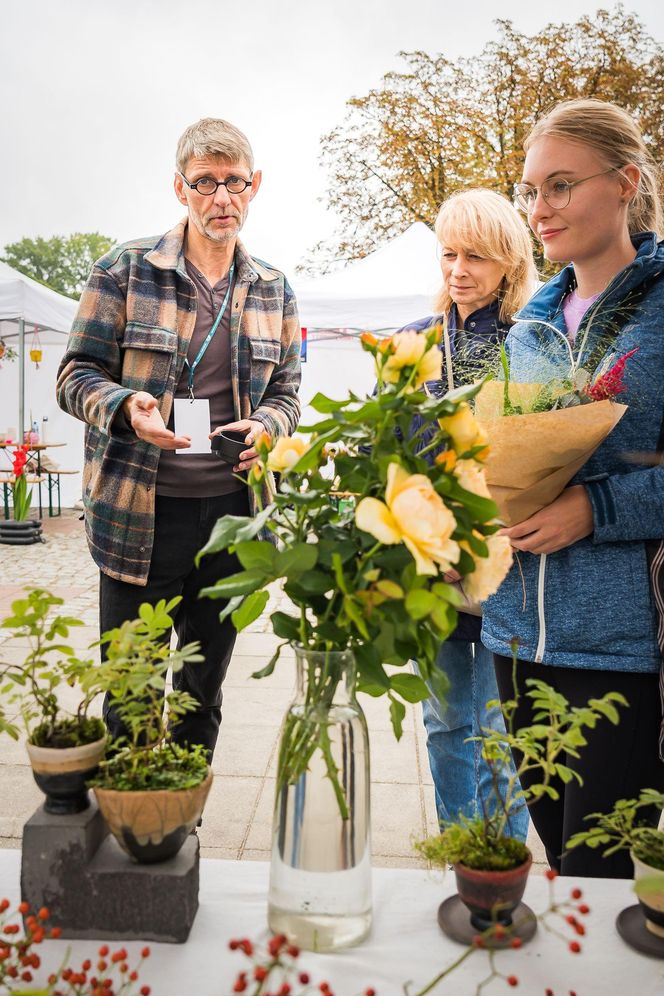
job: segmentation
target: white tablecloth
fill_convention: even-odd
[[[408,869],[374,869],[374,919],[371,937],[362,946],[333,955],[302,954],[298,962],[317,981],[328,980],[336,996],[359,996],[367,986],[374,986],[378,996],[403,996],[403,983],[412,980],[415,993],[464,950],[442,934],[435,918],[440,902],[455,891],[453,876]],[[571,989],[579,996],[651,996],[664,994],[664,961],[643,956],[626,946],[614,928],[617,912],[636,901],[629,880],[559,879],[555,886],[558,899],[564,897],[572,886],[580,885],[592,913],[584,919],[588,934],[581,939],[582,954],[571,954],[564,942],[540,929],[534,940],[521,950],[500,952],[496,959],[499,970],[519,977],[519,989],[510,990],[502,980],[495,980],[486,991],[488,996],[513,992],[536,996],[551,987],[556,996],[567,996]],[[179,945],[151,944],[152,954],[141,973],[141,982],[151,985],[153,996],[229,996],[236,974],[250,964],[242,954],[227,950],[230,937],[266,938],[267,863],[205,860],[201,862],[200,907],[187,944]],[[488,956],[480,950],[435,989],[435,993],[472,996],[479,981],[488,975]],[[88,941],[49,941],[39,950],[48,969],[60,963],[64,949],[72,944],[74,965],[95,954],[99,944]],[[0,849],[0,895],[19,902],[20,851]],[[547,906],[547,882],[542,876],[531,876],[524,899],[537,914]],[[142,945],[137,942],[127,945],[131,961]]]

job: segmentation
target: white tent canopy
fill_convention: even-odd
[[[394,329],[431,313],[433,299],[442,279],[436,256],[436,236],[425,224],[418,222],[410,226],[406,231],[366,257],[336,272],[318,278],[295,280],[293,286],[297,300],[301,324],[308,328],[355,328],[365,330]]]
[[[25,419],[25,340],[26,326],[37,327],[43,342],[58,340],[69,332],[77,309],[77,303],[27,277],[0,260],[0,336],[5,340],[18,339],[18,430],[20,435],[27,427]]]
[[[18,337],[18,323],[21,319],[28,324],[36,324],[41,329],[67,334],[71,327],[77,308],[77,302],[65,297],[29,278],[0,261],[0,319],[3,323],[2,330],[2,338]],[[12,321],[16,326],[13,330],[5,327],[5,321]]]

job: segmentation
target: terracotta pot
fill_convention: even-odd
[[[527,860],[517,867],[507,871],[488,871],[469,868],[460,863],[453,865],[459,895],[471,914],[471,924],[480,933],[497,921],[506,926],[512,925],[512,914],[522,900],[528,876],[532,863],[532,856],[529,851]]]
[[[212,771],[208,771],[207,779],[192,789],[146,791],[124,791],[95,787],[94,792],[100,809],[109,829],[125,852],[138,863],[153,863],[165,860],[176,855],[201,816],[213,779]]]
[[[664,884],[659,891],[649,891],[645,897],[638,895],[639,903],[645,916],[646,928],[657,937],[664,938]],[[650,866],[638,858],[631,851],[631,857],[633,862],[635,883],[644,878],[658,876],[664,877],[664,871]]]
[[[86,782],[96,774],[99,763],[104,757],[106,745],[106,736],[91,743],[69,748],[53,748],[36,746],[28,742],[26,745],[36,783],[46,796],[44,808],[49,813],[61,815],[76,813],[88,808],[89,802]]]

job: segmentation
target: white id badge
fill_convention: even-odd
[[[196,454],[203,453],[211,453],[211,442],[209,436],[211,429],[209,399],[197,399],[182,398],[174,400],[174,429],[176,436],[189,436],[191,440],[191,447],[176,449],[176,453]]]

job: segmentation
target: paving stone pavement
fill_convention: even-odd
[[[257,682],[250,675],[265,665],[278,642],[271,632],[269,616],[286,599],[276,587],[262,617],[238,636],[234,655],[224,686],[224,712],[220,738],[213,764],[215,778],[199,833],[202,856],[246,860],[268,860],[279,724],[292,697],[295,670],[292,652],[286,651],[272,675]],[[419,707],[409,707],[401,742],[394,741],[385,701],[361,697],[370,731],[372,778],[372,857],[375,866],[422,867],[426,864],[414,855],[412,841],[436,830],[434,798]],[[63,509],[62,517],[44,520],[45,543],[24,547],[0,546],[0,620],[8,614],[12,600],[22,594],[24,585],[43,587],[64,598],[66,612],[82,620],[83,626],[72,630],[71,641],[79,653],[97,639],[98,573],[88,551],[78,512]],[[43,798],[34,783],[23,745],[4,737],[0,739],[0,847],[20,848],[22,826]],[[542,845],[532,830],[528,841],[534,853],[536,871],[546,867]],[[0,633],[0,659],[21,654],[21,645],[12,643]]]

